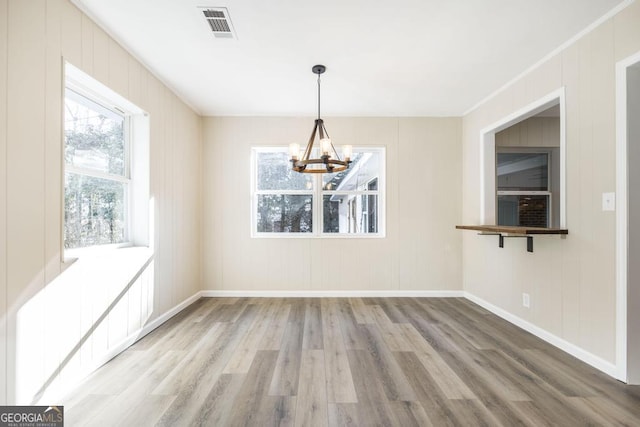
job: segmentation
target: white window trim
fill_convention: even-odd
[[[566,200],[566,112],[565,88],[561,87],[480,131],[479,157],[480,185],[479,195],[480,199],[480,209],[479,216],[481,225],[493,225],[497,224],[496,197],[496,153],[495,134],[511,126],[535,115],[554,105],[559,105],[560,109],[560,172],[559,199],[560,205],[559,228],[567,229]]]
[[[65,89],[69,89],[107,109],[125,117],[125,176],[105,173],[99,171],[67,165],[64,156],[64,113],[62,117],[62,147],[61,154],[62,174],[60,183],[62,196],[61,211],[61,244],[62,264],[66,268],[81,256],[98,254],[118,248],[137,246],[152,247],[153,237],[153,212],[149,197],[149,115],[142,109],[70,63],[64,60],[64,70],[62,84],[62,104],[64,112]],[[67,171],[99,178],[104,178],[126,183],[126,202],[125,211],[126,219],[125,242],[69,249],[64,248],[65,227],[64,208],[65,187],[64,178]]]
[[[65,172],[69,172],[86,176],[108,180],[116,181],[127,184],[130,183],[131,179],[124,176],[106,173],[94,169],[77,167],[70,165],[65,165]],[[126,157],[126,161],[129,161],[130,154],[127,153]]]
[[[312,190],[263,190],[257,191],[256,179],[257,167],[257,152],[272,152],[276,149],[288,153],[288,146],[253,146],[251,150],[250,187],[250,207],[251,211],[250,234],[251,238],[300,239],[375,239],[386,238],[386,146],[353,146],[353,152],[366,151],[378,151],[381,155],[381,163],[379,167],[378,184],[378,190],[370,191],[334,191],[322,190],[322,174],[310,174],[314,185]],[[256,231],[257,226],[256,203],[258,194],[291,194],[313,195],[312,210],[312,232],[306,233],[276,232],[269,233]],[[378,195],[378,233],[324,233],[323,215],[317,214],[323,210],[323,198],[324,194],[347,195]]]
[[[549,191],[497,191],[497,195],[550,195],[553,194]]]

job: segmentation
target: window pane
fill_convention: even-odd
[[[279,232],[302,233],[308,233],[312,232],[312,207],[313,197],[310,195],[269,195],[261,194],[257,196],[257,232]]]
[[[548,191],[548,153],[497,153],[497,183],[498,191]]]
[[[287,152],[257,152],[257,190],[311,190],[313,186],[312,176],[308,174],[299,173],[292,170]]]
[[[545,195],[512,195],[504,196],[502,195],[498,197],[498,225],[507,225],[533,227],[548,227],[549,202],[549,196]]]
[[[70,90],[67,90],[65,100],[65,160],[68,165],[96,170],[101,172],[125,176],[125,152],[124,117],[109,110]]]
[[[378,179],[377,177],[368,182],[367,187],[368,190],[373,190],[371,191],[378,190]]]
[[[350,191],[377,190],[377,178],[380,174],[381,154],[376,151],[371,152],[360,152],[354,153],[351,165],[347,170],[338,173],[330,174],[323,174],[323,189],[327,191]],[[376,182],[375,188],[370,188],[369,183],[375,178]]]
[[[65,174],[65,248],[74,248],[105,244],[121,243],[125,241],[125,183],[70,173]]]
[[[366,225],[368,233],[377,233],[378,229],[377,224],[377,195],[367,195],[365,196],[361,196],[366,198],[367,204],[367,225]]]
[[[377,233],[378,229],[378,195],[344,195],[334,194],[334,195],[323,195],[323,217],[324,221],[323,230],[326,233]]]

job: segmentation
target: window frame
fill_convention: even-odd
[[[250,234],[251,238],[305,238],[316,239],[320,238],[335,239],[345,238],[349,239],[358,238],[386,238],[386,207],[385,203],[386,183],[385,179],[386,173],[386,146],[353,146],[353,153],[364,152],[377,152],[381,158],[377,176],[367,181],[365,185],[368,185],[370,181],[377,179],[377,190],[323,190],[323,174],[307,174],[311,178],[312,186],[311,190],[257,190],[258,152],[283,152],[288,154],[288,146],[253,146],[251,148],[250,211]],[[257,232],[257,199],[260,194],[312,195],[312,232]],[[323,203],[325,195],[351,195],[357,198],[363,195],[368,196],[376,195],[378,199],[376,214],[377,218],[377,233],[334,233],[324,232],[324,208]]]
[[[64,71],[61,89],[61,166],[61,213],[60,242],[63,266],[69,264],[82,255],[131,246],[151,246],[152,240],[150,226],[149,185],[149,114],[127,99],[110,89],[67,61],[63,61]],[[124,237],[122,242],[101,244],[72,248],[65,248],[65,236],[66,222],[64,213],[66,192],[65,179],[67,172],[90,177],[109,180],[124,184]],[[65,106],[67,90],[110,112],[123,117],[124,157],[123,175],[114,174],[67,164],[65,156],[66,143]]]
[[[371,219],[372,213],[370,209],[371,203],[371,198],[373,195],[369,193],[365,196],[366,198],[367,214],[367,221],[366,226],[369,231],[371,225],[370,221]],[[376,193],[375,195],[379,197],[378,188],[379,180],[378,176],[369,180],[366,184],[368,191],[375,191],[370,188],[371,184],[375,182],[376,190],[375,188]],[[376,206],[375,214],[376,222],[376,234],[379,227],[377,217],[378,219],[378,206]]]
[[[123,174],[121,175],[102,172],[91,168],[81,167],[70,165],[64,162],[65,172],[70,172],[98,178],[119,181],[128,184],[131,182],[131,133],[131,114],[125,112],[114,106],[110,106],[98,99],[92,99],[91,95],[79,89],[67,84],[65,88],[65,100],[67,96],[66,91],[68,90],[96,105],[123,118],[124,160]],[[65,128],[62,132],[66,132]]]
[[[552,160],[553,162],[553,150],[542,147],[500,147],[496,146],[496,158],[495,162],[496,168],[496,174],[495,178],[496,186],[495,204],[496,220],[496,225],[499,225],[499,196],[547,196],[546,223],[545,227],[549,227],[553,221],[553,194],[551,190],[553,187]],[[524,154],[543,154],[547,156],[547,190],[499,190],[498,181],[498,169],[499,165],[498,160],[498,155],[503,153]]]
[[[95,178],[118,183],[123,185],[123,201],[124,207],[123,211],[124,233],[122,241],[118,242],[67,248],[63,239],[65,250],[75,250],[100,246],[108,246],[113,245],[118,247],[131,245],[131,220],[132,216],[131,185],[131,114],[119,108],[102,97],[98,97],[88,91],[71,80],[66,80],[64,96],[65,103],[68,96],[68,91],[73,93],[74,101],[83,105],[92,110],[103,109],[121,118],[123,122],[123,140],[124,145],[123,154],[123,171],[122,175],[101,171],[93,168],[76,166],[68,163],[64,160],[64,170],[65,182],[67,174],[72,174],[83,177]],[[64,151],[66,151],[66,135],[64,140]],[[63,132],[66,134],[66,118]],[[66,229],[66,219],[62,218]],[[64,193],[66,199],[66,184]]]
[[[478,219],[481,224],[497,224],[497,218],[495,198],[496,187],[495,178],[496,171],[495,158],[496,143],[495,134],[533,116],[555,105],[559,105],[560,111],[560,144],[557,159],[559,163],[557,183],[556,203],[557,221],[553,223],[551,227],[557,227],[561,229],[567,229],[567,198],[566,159],[567,155],[566,140],[566,104],[565,87],[561,86],[557,89],[485,127],[479,131],[478,158],[478,205]]]

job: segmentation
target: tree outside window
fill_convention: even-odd
[[[65,160],[64,241],[65,249],[107,244],[122,243],[127,240],[127,202],[129,182],[129,161],[127,137],[127,117],[122,113],[105,107],[84,95],[67,88],[65,94],[64,128],[65,140],[64,156]]]

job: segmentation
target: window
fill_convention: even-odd
[[[64,249],[69,250],[109,244],[128,244],[145,245],[149,242],[148,219],[148,116],[136,106],[66,62],[65,67],[64,122]]]
[[[287,152],[282,150],[261,151],[255,153],[257,174],[256,181],[256,232],[261,233],[312,233],[313,221],[312,209],[313,199],[313,182],[311,176],[295,172],[290,169]]]
[[[67,249],[105,244],[124,243],[127,239],[127,196],[129,192],[129,168],[128,119],[123,113],[106,107],[67,87],[65,95],[65,154],[65,227],[64,244]]]
[[[539,227],[550,227],[552,194],[550,178],[551,152],[510,152],[498,152],[496,164],[497,168],[497,195],[498,225],[505,225]]]
[[[261,237],[274,236],[339,236],[352,235],[376,237],[382,237],[384,228],[382,212],[383,212],[384,148],[354,149],[352,163],[349,169],[340,173],[328,174],[302,174],[291,170],[287,149],[283,147],[253,148],[253,176],[252,235]]]

